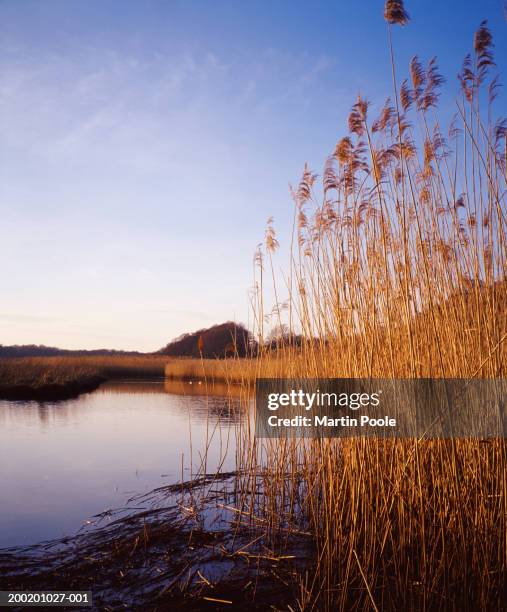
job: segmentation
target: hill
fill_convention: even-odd
[[[201,329],[194,332],[184,334],[175,339],[160,350],[159,354],[182,357],[203,357],[208,358],[225,357],[229,355],[237,355],[244,358],[248,353],[252,345],[252,335],[243,325],[229,321],[206,329]]]

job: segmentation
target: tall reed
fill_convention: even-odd
[[[398,85],[392,29],[409,21],[401,1],[388,0],[385,11],[392,68],[393,96],[372,119],[369,101],[359,95],[349,114],[348,131],[328,158],[321,178],[306,166],[300,182],[292,192],[295,209],[290,261],[284,276],[288,291],[287,314],[277,302],[272,311],[279,323],[282,312],[290,329],[275,360],[264,344],[266,322],[266,278],[276,284],[272,256],[278,246],[272,220],[255,258],[254,320],[260,345],[256,368],[273,376],[414,378],[421,377],[505,377],[507,358],[506,121],[494,120],[494,102],[498,92],[491,34],[485,22],[480,25],[461,70],[454,117],[446,129],[437,108],[443,80],[434,57],[423,63],[416,55],[409,64],[409,76]],[[308,532],[316,545],[316,569],[300,579],[300,609],[366,610],[501,610],[507,581],[507,465],[505,440],[394,440],[364,439],[296,441],[256,440],[246,421],[237,456],[242,469],[243,510],[263,519],[273,535],[289,530]],[[249,495],[261,481],[263,495]],[[276,301],[285,292],[278,286]]]

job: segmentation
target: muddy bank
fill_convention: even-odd
[[[234,473],[218,476],[208,476],[189,483],[160,488],[146,496],[132,498],[132,509],[110,510],[94,518],[95,523],[91,529],[74,537],[25,548],[0,549],[0,588],[14,590],[89,590],[93,592],[93,610],[100,610],[264,610],[297,608],[298,575],[308,563],[309,545],[305,539],[290,544],[286,535],[278,540],[268,536],[264,526],[238,512],[234,505]]]
[[[0,381],[0,399],[13,400],[55,401],[69,399],[77,397],[81,394],[93,391],[106,381],[106,377],[97,375],[61,382],[53,382],[34,385],[24,384],[2,384]]]

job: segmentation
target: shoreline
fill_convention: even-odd
[[[88,356],[86,357],[29,357],[0,359],[0,399],[17,401],[55,401],[75,398],[82,394],[96,390],[103,383],[110,380],[128,378],[145,379],[164,376],[165,358],[149,357]]]
[[[10,385],[0,384],[0,400],[17,401],[53,401],[71,399],[76,398],[82,394],[94,391],[104,382],[108,380],[105,376],[95,375],[59,383],[49,383],[37,385],[21,384],[12,384]]]
[[[249,360],[238,360],[170,358],[159,357],[154,359],[150,358],[99,357],[65,358],[41,357],[43,358],[30,358],[0,359],[0,400],[19,401],[54,401],[71,399],[96,390],[102,383],[125,379],[150,380],[154,378],[167,381],[215,384],[227,384],[251,380],[254,373],[253,363]]]
[[[3,588],[21,590],[46,590],[48,583],[58,583],[61,590],[93,590],[93,610],[101,610],[110,605],[112,609],[153,610],[159,609],[210,610],[236,609],[267,610],[275,603],[281,607],[291,602],[296,608],[299,582],[294,577],[303,573],[312,561],[312,541],[297,534],[273,539],[266,533],[263,522],[243,520],[234,491],[239,472],[204,474],[193,480],[166,486],[133,497],[129,501],[133,506],[106,511],[94,517],[94,523],[81,533],[28,546],[18,546],[0,549],[0,570]]]

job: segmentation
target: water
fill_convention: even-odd
[[[188,480],[199,467],[206,447],[206,439],[211,439],[207,454],[207,472],[214,472],[221,463],[222,472],[234,469],[235,432],[239,418],[238,399],[224,397],[226,389],[214,388],[211,395],[204,395],[204,387],[180,382],[125,382],[106,383],[96,391],[72,400],[57,402],[22,402],[0,401],[0,548],[17,545],[25,545],[73,534],[92,516],[110,508],[123,507],[130,496],[149,491],[156,487],[181,482],[183,465],[183,479]]]

